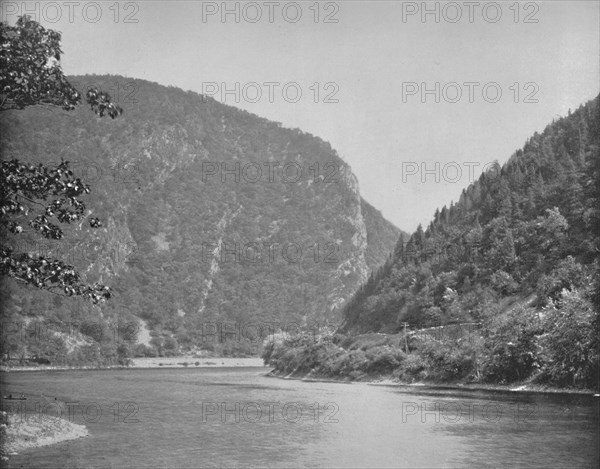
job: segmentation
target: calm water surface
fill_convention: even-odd
[[[599,439],[598,398],[523,394],[432,390],[427,388],[371,386],[364,384],[320,383],[276,379],[265,377],[266,368],[147,369],[88,371],[17,372],[2,373],[3,392],[28,396],[26,414],[35,419],[35,403],[39,402],[48,413],[62,412],[63,418],[86,425],[91,433],[88,438],[25,451],[9,460],[9,467],[113,468],[162,467],[458,467],[574,468],[579,467],[599,467]]]

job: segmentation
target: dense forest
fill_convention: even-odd
[[[530,380],[558,385],[598,387],[598,275],[600,184],[600,109],[598,97],[534,134],[504,165],[497,164],[462,192],[459,201],[437,211],[425,230],[421,226],[407,239],[400,239],[386,263],[365,282],[345,305],[343,325],[332,335],[270,341],[263,355],[280,372],[363,378],[383,373],[408,382],[413,380],[507,382]]]
[[[259,117],[198,94],[145,81],[117,76],[72,76],[67,79],[84,95],[89,86],[108,92],[124,111],[118,119],[101,119],[80,108],[67,112],[56,106],[36,106],[2,113],[2,161],[19,160],[50,165],[68,161],[75,175],[92,188],[85,200],[89,213],[104,223],[94,231],[74,225],[60,241],[42,240],[29,233],[3,233],[3,239],[17,251],[62,259],[84,274],[87,281],[107,284],[113,293],[109,301],[95,305],[78,298],[58,295],[3,279],[3,359],[21,361],[34,356],[58,364],[125,364],[130,356],[175,355],[188,352],[245,355],[259,353],[263,339],[255,326],[253,333],[215,336],[215,325],[230,330],[252,324],[268,324],[276,329],[287,324],[340,323],[342,303],[384,262],[401,232],[360,196],[357,181],[346,162],[322,139]]]

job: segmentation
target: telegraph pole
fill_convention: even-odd
[[[406,322],[403,323],[404,329],[404,337],[405,349],[405,353],[409,353],[408,349],[407,336],[407,329],[408,323]]]

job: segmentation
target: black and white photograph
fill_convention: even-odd
[[[198,0],[1,0],[0,9],[0,468],[67,469],[208,468],[596,469],[600,463],[600,0],[401,1],[395,0],[202,1]]]

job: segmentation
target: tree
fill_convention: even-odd
[[[482,374],[482,378],[486,381],[505,383],[526,378],[538,367],[537,361],[535,337],[538,332],[535,320],[536,313],[529,311],[522,307],[518,307],[505,314],[492,317],[485,327],[485,337],[478,358],[478,364]]]
[[[18,19],[16,25],[12,27],[0,22],[0,111],[11,109],[23,109],[28,106],[37,105],[50,105],[61,106],[66,110],[73,110],[81,101],[81,95],[66,79],[60,66],[60,59],[62,52],[60,46],[61,36],[59,32],[46,29],[26,15]],[[94,112],[101,117],[107,114],[113,119],[122,113],[122,109],[113,103],[107,93],[90,88],[85,98]]]
[[[507,180],[508,179],[504,177],[500,180],[498,192],[496,196],[497,202],[496,212],[498,217],[504,217],[508,220],[510,220],[512,215],[512,207],[511,192]]]
[[[42,164],[34,165],[15,160],[3,161],[0,171],[0,227],[3,243],[0,247],[0,274],[55,293],[59,291],[69,296],[82,296],[97,304],[111,297],[109,287],[95,283],[91,285],[86,284],[72,266],[58,260],[47,259],[43,256],[34,257],[27,253],[18,253],[10,246],[4,242],[9,234],[18,235],[26,232],[25,227],[47,239],[61,239],[64,234],[59,224],[70,224],[86,218],[85,205],[79,197],[90,192],[90,188],[73,175],[66,160],[53,169]],[[0,22],[0,112],[23,109],[29,106],[43,105],[60,106],[68,112],[81,102],[81,95],[66,79],[60,66],[60,33],[43,28],[40,24],[26,16],[21,16],[13,27]],[[107,93],[92,89],[87,92],[86,101],[98,116],[108,115],[113,119],[122,113],[122,109],[113,103]],[[89,217],[89,227],[96,228],[103,226],[98,218]]]
[[[596,335],[596,330],[593,325],[597,317],[593,310],[593,306],[588,299],[586,292],[563,290],[557,305],[552,305],[546,309],[545,328],[546,333],[541,336],[539,340],[542,350],[544,376],[552,382],[563,385],[582,385],[596,388],[598,384],[599,358],[598,350],[594,345],[597,340]]]

